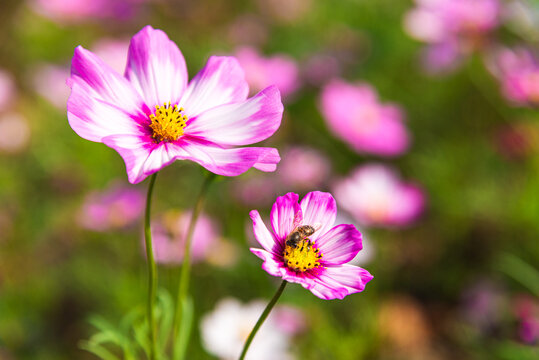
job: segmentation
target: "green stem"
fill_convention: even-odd
[[[157,284],[157,276],[156,265],[153,253],[152,239],[150,223],[151,211],[151,202],[153,189],[157,174],[155,172],[150,179],[146,201],[145,222],[144,230],[145,236],[145,243],[149,277],[148,304],[147,311],[149,328],[150,346],[150,360],[156,360],[156,338],[155,334],[156,328],[154,316],[154,305],[156,296]]]
[[[184,254],[181,270],[180,279],[178,290],[176,306],[176,314],[174,324],[172,340],[173,340],[173,351],[174,359],[180,358],[180,355],[177,351],[177,335],[179,331],[180,322],[182,318],[182,307],[186,299],[189,286],[191,258],[191,245],[196,223],[203,207],[207,192],[210,185],[216,176],[214,173],[208,173],[203,183],[192,213],[185,241]]]
[[[242,352],[238,360],[243,360],[252,341],[257,332],[265,320],[280,297],[288,281],[283,280],[280,286],[275,294],[271,300],[268,304],[249,335],[246,341]]]

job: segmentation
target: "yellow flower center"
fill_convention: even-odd
[[[184,128],[188,119],[186,115],[182,113],[184,109],[175,105],[171,107],[170,103],[165,103],[161,106],[156,105],[155,108],[156,109],[155,114],[151,114],[150,117],[151,122],[150,127],[152,130],[152,137],[158,142],[163,142],[161,141],[169,142],[177,140],[183,133]]]
[[[306,239],[299,240],[295,246],[290,245],[286,245],[284,251],[284,261],[286,266],[290,269],[297,272],[304,272],[310,269],[321,267],[320,259],[324,256],[310,239],[306,238]]]

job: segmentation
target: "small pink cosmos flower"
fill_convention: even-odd
[[[336,197],[344,208],[362,225],[385,226],[402,226],[410,224],[420,216],[424,209],[425,198],[421,189],[415,185],[402,182],[396,172],[389,167],[379,164],[367,164],[356,169],[348,178],[337,181],[333,188]]]
[[[250,86],[256,91],[260,90],[271,84],[275,84],[285,98],[295,92],[299,87],[300,82],[298,66],[294,60],[288,56],[283,54],[277,54],[270,57],[263,57],[255,48],[249,47],[243,47],[237,50],[235,55],[246,73],[246,79]]]
[[[67,104],[69,124],[78,135],[90,141],[101,142],[117,151],[125,161],[128,178],[131,183],[137,183],[176,160],[192,160],[218,175],[236,176],[253,167],[266,172],[274,171],[280,159],[277,149],[253,147],[234,147],[240,145],[248,145],[264,140],[273,134],[280,125],[283,109],[278,89],[271,85],[247,100],[248,88],[242,68],[234,57],[210,57],[205,67],[187,84],[187,70],[182,53],[163,31],[146,26],[131,39],[125,76],[119,74],[97,56],[80,46],[76,48],[72,62],[71,77],[67,80],[72,92]]]
[[[343,225],[334,226],[337,210],[335,201],[331,194],[322,192],[310,192],[298,204],[299,196],[293,192],[277,198],[271,211],[272,232],[268,231],[257,210],[250,211],[255,236],[263,249],[250,248],[252,252],[264,261],[262,268],[271,275],[280,277],[289,282],[299,283],[318,297],[324,299],[341,299],[350,294],[363,291],[366,285],[373,277],[366,269],[347,264],[362,248],[361,233],[352,225]],[[301,230],[306,226],[312,227],[315,231],[307,237]],[[289,241],[298,230],[302,235],[295,241]]]
[[[323,88],[321,96],[321,111],[324,116],[328,126],[333,133],[344,141],[356,151],[361,153],[365,152],[385,156],[398,156],[407,150],[409,143],[409,136],[403,120],[404,115],[401,109],[393,104],[381,104],[375,91],[369,84],[352,84],[339,80],[333,80]]]

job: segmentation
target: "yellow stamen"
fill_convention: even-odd
[[[321,267],[320,259],[324,256],[310,239],[302,239],[295,246],[287,245],[285,247],[283,255],[285,265],[290,269],[297,272],[304,272],[310,269]]]
[[[188,119],[186,115],[182,113],[185,110],[177,105],[171,106],[170,102],[160,106],[156,105],[155,108],[156,109],[155,114],[151,114],[150,117],[151,122],[150,127],[152,130],[152,136],[158,143],[163,141],[168,142],[177,140],[182,135]]]

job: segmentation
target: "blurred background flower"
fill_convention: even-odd
[[[203,316],[201,320],[200,329],[203,343],[206,350],[220,359],[227,360],[237,359],[242,351],[244,343],[264,309],[266,304],[261,300],[256,300],[244,305],[236,299],[229,298],[219,301],[213,311]],[[278,305],[268,317],[253,341],[245,358],[254,360],[277,359],[285,360],[294,358],[291,353],[292,336],[301,329],[303,321],[301,313],[296,309]]]
[[[419,217],[424,209],[425,199],[422,190],[416,185],[402,182],[394,170],[381,164],[367,164],[355,170],[350,177],[337,181],[334,186],[335,196],[341,207],[349,212],[361,225],[372,226],[401,226],[410,224]]]
[[[184,256],[185,241],[191,216],[191,212],[185,211],[180,211],[170,210],[161,216],[158,221],[154,221],[152,225],[153,244],[154,256],[157,263],[167,265],[176,265],[181,264]],[[191,261],[194,262],[205,260],[215,248],[218,241],[219,231],[214,221],[205,214],[201,214],[196,224],[193,236],[191,254]],[[141,242],[144,246],[144,240],[141,236]],[[228,256],[224,251],[221,255]]]
[[[406,14],[404,21],[404,28],[409,35],[418,40],[429,44],[426,53],[425,60],[427,69],[438,71],[456,67],[457,62],[464,56],[469,55],[472,51],[482,48],[488,36],[499,24],[501,3],[497,0],[416,0],[417,6]]]
[[[207,237],[192,244],[205,250],[192,270],[191,290],[195,302],[194,324],[216,309],[217,299],[235,296],[243,307],[254,299],[270,299],[276,285],[248,250],[254,242],[248,211],[260,208],[267,223],[272,202],[285,192],[335,191],[340,223],[357,225],[363,235],[363,249],[353,263],[369,268],[376,278],[360,296],[325,303],[296,286],[287,289],[281,301],[302,311],[304,323],[293,315],[277,316],[279,345],[273,354],[313,360],[537,359],[537,312],[539,248],[539,137],[537,47],[539,39],[539,4],[530,0],[399,0],[353,1],[293,0],[251,1],[140,0],[86,1],[2,0],[0,4],[0,253],[0,358],[23,360],[95,360],[78,345],[96,331],[87,321],[92,314],[101,314],[113,323],[145,301],[146,281],[140,241],[146,184],[127,186],[123,159],[109,148],[80,139],[68,126],[66,115],[68,65],[78,44],[90,49],[123,75],[129,38],[147,24],[164,30],[182,50],[192,75],[214,54],[247,54],[244,66],[251,90],[276,82],[284,94],[285,112],[281,128],[262,145],[278,149],[282,159],[274,173],[249,172],[237,178],[217,180],[208,194],[204,213],[212,225],[206,228]],[[175,294],[184,224],[204,177],[199,166],[179,161],[160,173],[154,195],[155,237],[162,240],[168,264],[160,267],[160,287]],[[187,350],[190,359],[219,358],[205,350],[201,336],[197,332]],[[511,254],[521,261],[504,266],[503,254]],[[296,336],[289,333],[294,327],[302,328]]]
[[[515,105],[524,105],[533,106],[539,104],[539,64],[535,55],[529,49],[521,48],[512,49],[502,48],[495,53],[490,68],[500,82],[504,96]]]
[[[300,87],[299,69],[297,65],[291,57],[283,54],[276,54],[269,57],[265,57],[258,53],[256,49],[251,47],[242,47],[233,54],[239,61],[245,72],[246,79],[250,87],[251,94],[255,94],[270,85],[276,85],[280,91],[285,100]]]
[[[331,131],[356,151],[361,153],[365,152],[385,156],[393,156],[401,154],[408,149],[409,139],[408,132],[403,122],[403,114],[400,108],[392,104],[381,104],[374,89],[369,84],[359,84],[355,85],[339,80],[334,80],[323,88],[321,96],[321,110]]]
[[[133,224],[142,216],[145,205],[145,197],[138,189],[122,184],[116,183],[111,185],[102,192],[91,192],[86,198],[78,215],[78,221],[81,226],[87,229],[95,231],[107,231],[113,229],[121,229]]]

